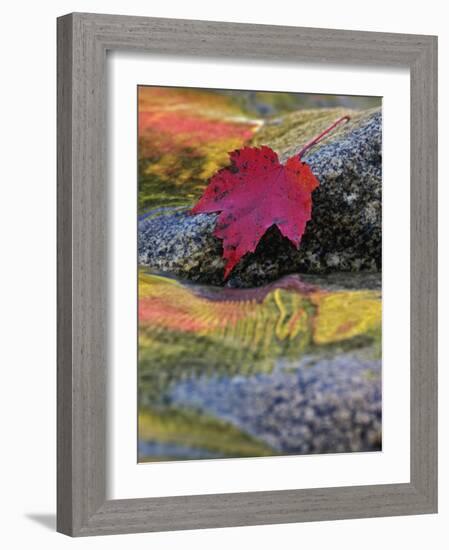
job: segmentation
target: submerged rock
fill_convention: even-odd
[[[294,363],[280,359],[274,372],[247,377],[237,376],[230,378],[223,377],[191,379],[179,383],[171,390],[171,404],[180,407],[189,407],[231,423],[243,431],[271,446],[277,452],[283,454],[298,454],[377,451],[381,450],[381,425],[382,421],[381,402],[381,361],[369,359],[357,354],[342,354],[332,358],[306,356]]]
[[[246,287],[260,285],[276,279],[285,274],[296,272],[309,273],[326,273],[338,271],[379,271],[381,267],[381,196],[382,176],[381,129],[382,121],[380,110],[359,113],[342,129],[304,157],[321,183],[314,192],[312,218],[308,223],[298,251],[274,226],[267,231],[254,253],[246,255],[233,271],[229,280],[231,286]],[[222,285],[224,269],[221,241],[213,236],[216,214],[190,215],[187,209],[166,209],[142,218],[139,223],[138,248],[139,263],[154,270],[209,284]],[[276,125],[261,129],[254,143],[271,145],[283,160],[300,149],[304,142],[341,115],[340,109],[293,113]]]

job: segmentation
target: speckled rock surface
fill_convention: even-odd
[[[281,454],[310,454],[314,453],[376,451],[381,450],[381,361],[368,359],[352,354],[343,354],[333,358],[320,358],[304,357],[295,364],[280,360],[274,372],[247,377],[238,376],[231,378],[224,377],[192,379],[178,383],[171,392],[172,403],[178,406],[188,406],[230,422],[242,430],[263,441]]]
[[[230,286],[246,287],[264,284],[288,273],[327,273],[337,271],[379,271],[381,267],[381,186],[382,179],[381,134],[381,111],[368,111],[359,114],[343,129],[304,157],[320,181],[320,186],[313,194],[312,220],[308,224],[299,251],[273,227],[263,237],[254,253],[246,255],[233,272],[229,281]],[[209,284],[223,285],[222,242],[213,236],[216,214],[189,215],[186,210],[167,209],[145,217],[139,221],[138,255],[140,264],[148,266],[154,270]],[[310,132],[316,133],[317,128],[323,128],[340,113],[334,109],[325,121],[321,110],[316,114],[321,124],[309,124],[313,116],[309,113],[307,130],[301,131],[301,119],[296,120],[290,115],[287,120],[260,132],[257,138],[275,149],[283,160],[303,144]]]

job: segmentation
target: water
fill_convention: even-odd
[[[141,269],[139,281],[139,347],[140,461],[196,458],[229,457],[379,450],[381,445],[381,390],[380,377],[381,307],[380,274],[338,274],[321,277],[291,275],[265,287],[244,290],[195,285],[156,275]]]

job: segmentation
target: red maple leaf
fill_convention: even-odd
[[[311,219],[312,203],[311,193],[319,184],[311,169],[301,158],[305,152],[319,141],[338,124],[350,117],[342,117],[318,136],[304,146],[298,154],[288,159],[284,165],[280,163],[277,154],[269,147],[245,147],[230,153],[231,165],[218,171],[211,179],[203,195],[191,211],[192,214],[205,213],[219,213],[213,235],[223,240],[223,257],[226,261],[224,279],[228,277],[232,270],[244,255],[255,250],[260,240],[267,230],[273,225],[298,248],[305,230],[307,222]]]

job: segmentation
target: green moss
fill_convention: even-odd
[[[352,119],[347,123],[339,126],[313,150],[317,150],[327,142],[350,132],[364,120],[378,109],[373,109],[362,113],[339,107],[330,109],[317,109],[297,111],[284,116],[275,124],[267,124],[260,129],[252,140],[252,145],[268,145],[278,153],[282,161],[299,152],[301,147],[316,136],[342,116],[349,115]]]

